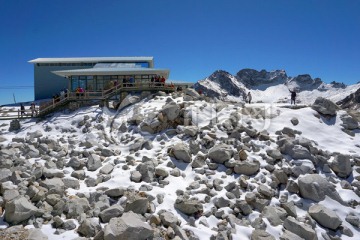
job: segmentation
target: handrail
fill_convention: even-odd
[[[12,109],[1,108],[0,111],[0,119],[4,119],[23,118],[27,118],[35,116],[37,116],[39,112],[39,108],[37,107],[36,106],[34,110],[30,109],[26,109],[22,111],[21,110],[20,108],[14,109],[13,108],[15,107],[12,107]],[[16,114],[13,114],[14,113]]]
[[[120,83],[108,89],[105,89],[101,91],[95,91],[73,92],[69,92],[63,97],[55,98],[51,101],[41,104],[39,110],[39,115],[45,112],[63,104],[70,100],[82,100],[97,99],[104,100],[119,92],[121,90],[169,90],[174,90],[175,87],[172,85],[166,84],[162,82],[151,82],[147,83]]]

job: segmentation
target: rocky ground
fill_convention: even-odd
[[[292,239],[360,239],[360,165],[359,122],[326,98],[319,98],[311,107],[293,108],[275,107],[268,109],[257,106],[228,103],[199,95],[189,88],[185,92],[168,95],[161,93],[143,98],[133,97],[122,103],[118,112],[94,106],[71,112],[60,112],[39,121],[30,120],[5,122],[0,125],[0,204],[4,230],[0,230],[0,239],[223,239]],[[322,142],[324,129],[334,129]]]

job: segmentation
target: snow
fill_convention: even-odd
[[[122,133],[118,130],[120,126],[124,122],[136,112],[146,115],[157,112],[166,102],[166,97],[139,102],[118,113],[95,106],[81,109],[75,112],[66,114],[62,113],[57,113],[52,117],[38,123],[34,120],[21,120],[22,130],[18,133],[6,131],[10,121],[4,121],[0,128],[0,134],[6,140],[0,144],[4,146],[10,144],[13,137],[26,137],[28,132],[39,130],[45,135],[57,139],[61,137],[78,142],[90,139],[98,145],[104,144],[105,140],[100,136],[104,135],[118,144],[116,149],[121,151],[121,156],[107,158],[107,162],[112,162],[117,158],[123,159],[130,154],[129,147],[133,141],[126,145],[121,145],[119,139],[129,133]],[[259,131],[267,130],[272,137],[276,137],[276,131],[288,127],[302,132],[301,136],[315,141],[320,149],[347,154],[360,154],[360,148],[356,146],[360,141],[360,133],[356,132],[355,137],[351,137],[341,130],[340,112],[335,119],[331,120],[316,117],[316,112],[309,107],[297,109],[288,108],[288,104],[275,103],[289,94],[286,85],[269,87],[265,91],[251,90],[254,102],[263,102],[249,105],[246,107],[257,107],[278,115],[271,119],[254,119],[246,115],[241,115],[240,123],[245,124],[251,120],[253,127]],[[174,209],[174,203],[177,197],[176,190],[185,190],[194,180],[195,175],[190,165],[176,161],[170,158],[166,151],[170,146],[183,140],[175,136],[145,134],[146,138],[152,140],[153,150],[141,150],[139,156],[159,157],[165,161],[160,166],[167,169],[166,162],[171,161],[182,171],[182,175],[178,177],[171,176],[167,177],[169,184],[164,186],[153,185],[153,190],[147,193],[155,197],[159,194],[164,195],[164,203],[158,204],[155,200],[156,212],[162,209],[170,210],[181,220],[183,228],[193,231],[201,240],[210,239],[211,235],[216,233],[210,229],[217,226],[219,219],[213,216],[206,218],[209,228],[198,223],[204,216],[196,221],[196,228],[189,225],[183,215]],[[241,110],[239,105],[229,103],[220,111],[216,111],[214,105],[201,101],[197,101],[189,109],[191,113],[193,124],[202,127],[208,125],[215,117],[220,124],[227,119],[232,112]],[[143,184],[130,181],[130,173],[136,166],[130,166],[130,170],[123,170],[120,165],[114,167],[110,180],[92,188],[87,186],[82,182],[80,190],[70,189],[66,193],[72,196],[79,192],[90,192],[101,187],[113,188],[122,186],[137,189]],[[320,92],[316,90],[312,92],[300,92],[299,97],[302,103],[310,104],[317,96],[329,97],[333,100],[338,100],[345,95],[357,89],[353,86],[345,89],[339,89],[328,92]],[[72,123],[81,121],[86,114],[95,120],[100,114],[105,120],[101,123],[105,130],[101,131],[93,128],[91,133],[84,133]],[[350,211],[360,217],[359,206],[354,209],[340,205],[332,199],[327,198],[320,203],[334,210],[343,220]],[[75,230],[66,232],[60,235],[53,234],[55,230],[48,224],[44,224],[41,229],[50,239],[72,239],[78,236]],[[232,234],[233,239],[249,239],[254,228],[236,225],[236,233]],[[221,178],[224,182],[223,187],[233,181],[238,181],[238,175],[227,175],[221,170],[208,177],[212,179]],[[344,200],[355,199],[359,202],[360,198],[352,191],[342,189],[338,183],[336,189]],[[304,203],[302,208],[297,207],[299,216],[305,216],[309,204],[306,200],[302,200],[295,194],[291,194],[288,199]],[[282,233],[282,226],[272,227],[265,218],[264,220],[267,224],[267,231],[278,239]],[[360,232],[348,223],[343,221],[346,226],[352,230],[354,237],[348,237],[342,234],[342,239],[360,239]],[[267,163],[259,155],[259,153],[248,152],[249,158],[258,159],[263,166]],[[259,212],[255,211],[247,217],[251,221],[260,216]],[[294,117],[298,118],[299,123],[296,127],[289,121]],[[271,180],[261,171],[258,176],[264,178],[267,183]],[[95,177],[99,170],[92,172],[86,171],[86,175]],[[44,160],[36,159],[29,159],[30,163],[37,162],[44,164]],[[220,137],[227,137],[225,133],[219,130],[215,132]],[[208,81],[218,91],[222,91],[216,83]],[[265,152],[270,146],[262,145],[260,152]],[[226,190],[218,192],[218,197],[225,196]],[[205,211],[210,209],[211,203],[204,204]],[[142,134],[135,131],[131,133],[135,138]],[[317,228],[318,236],[320,240],[322,228]],[[52,131],[44,132],[45,126],[51,127]],[[177,98],[174,102],[182,102],[183,98]],[[140,157],[135,156],[136,161],[141,161]],[[67,132],[61,131],[65,129],[70,130]],[[240,199],[244,199],[243,193]],[[272,204],[278,204],[274,200]],[[0,222],[3,227],[5,223]],[[66,176],[70,176],[70,172]]]

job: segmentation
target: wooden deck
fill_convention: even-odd
[[[143,83],[141,84],[137,83],[133,84],[127,83],[125,84],[119,84],[109,89],[101,91],[86,91],[82,93],[69,92],[62,98],[53,99],[47,102],[41,103],[39,107],[36,108],[36,111],[32,117],[31,109],[26,109],[24,114],[22,116],[20,111],[20,107],[14,107],[7,109],[0,109],[0,120],[20,119],[44,116],[69,103],[69,102],[86,101],[107,101],[113,97],[113,96],[121,94],[123,92],[134,92],[151,91],[149,92],[160,91],[171,92],[175,91],[175,85],[170,85],[158,83]]]

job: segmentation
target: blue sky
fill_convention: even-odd
[[[313,77],[319,77],[326,82],[337,81],[352,85],[360,80],[360,1],[356,0],[337,1],[331,0],[254,0],[250,1],[234,0],[128,0],[51,0],[0,0],[0,20],[1,24],[0,37],[0,104],[13,103],[13,92],[17,101],[31,101],[33,97],[33,81],[33,66],[27,61],[40,57],[134,56],[154,56],[155,67],[171,69],[170,79],[189,81],[195,81],[205,78],[218,69],[225,70],[233,74],[244,68],[263,69],[269,70],[283,69],[291,76],[308,73]],[[26,88],[19,89],[20,85]]]

